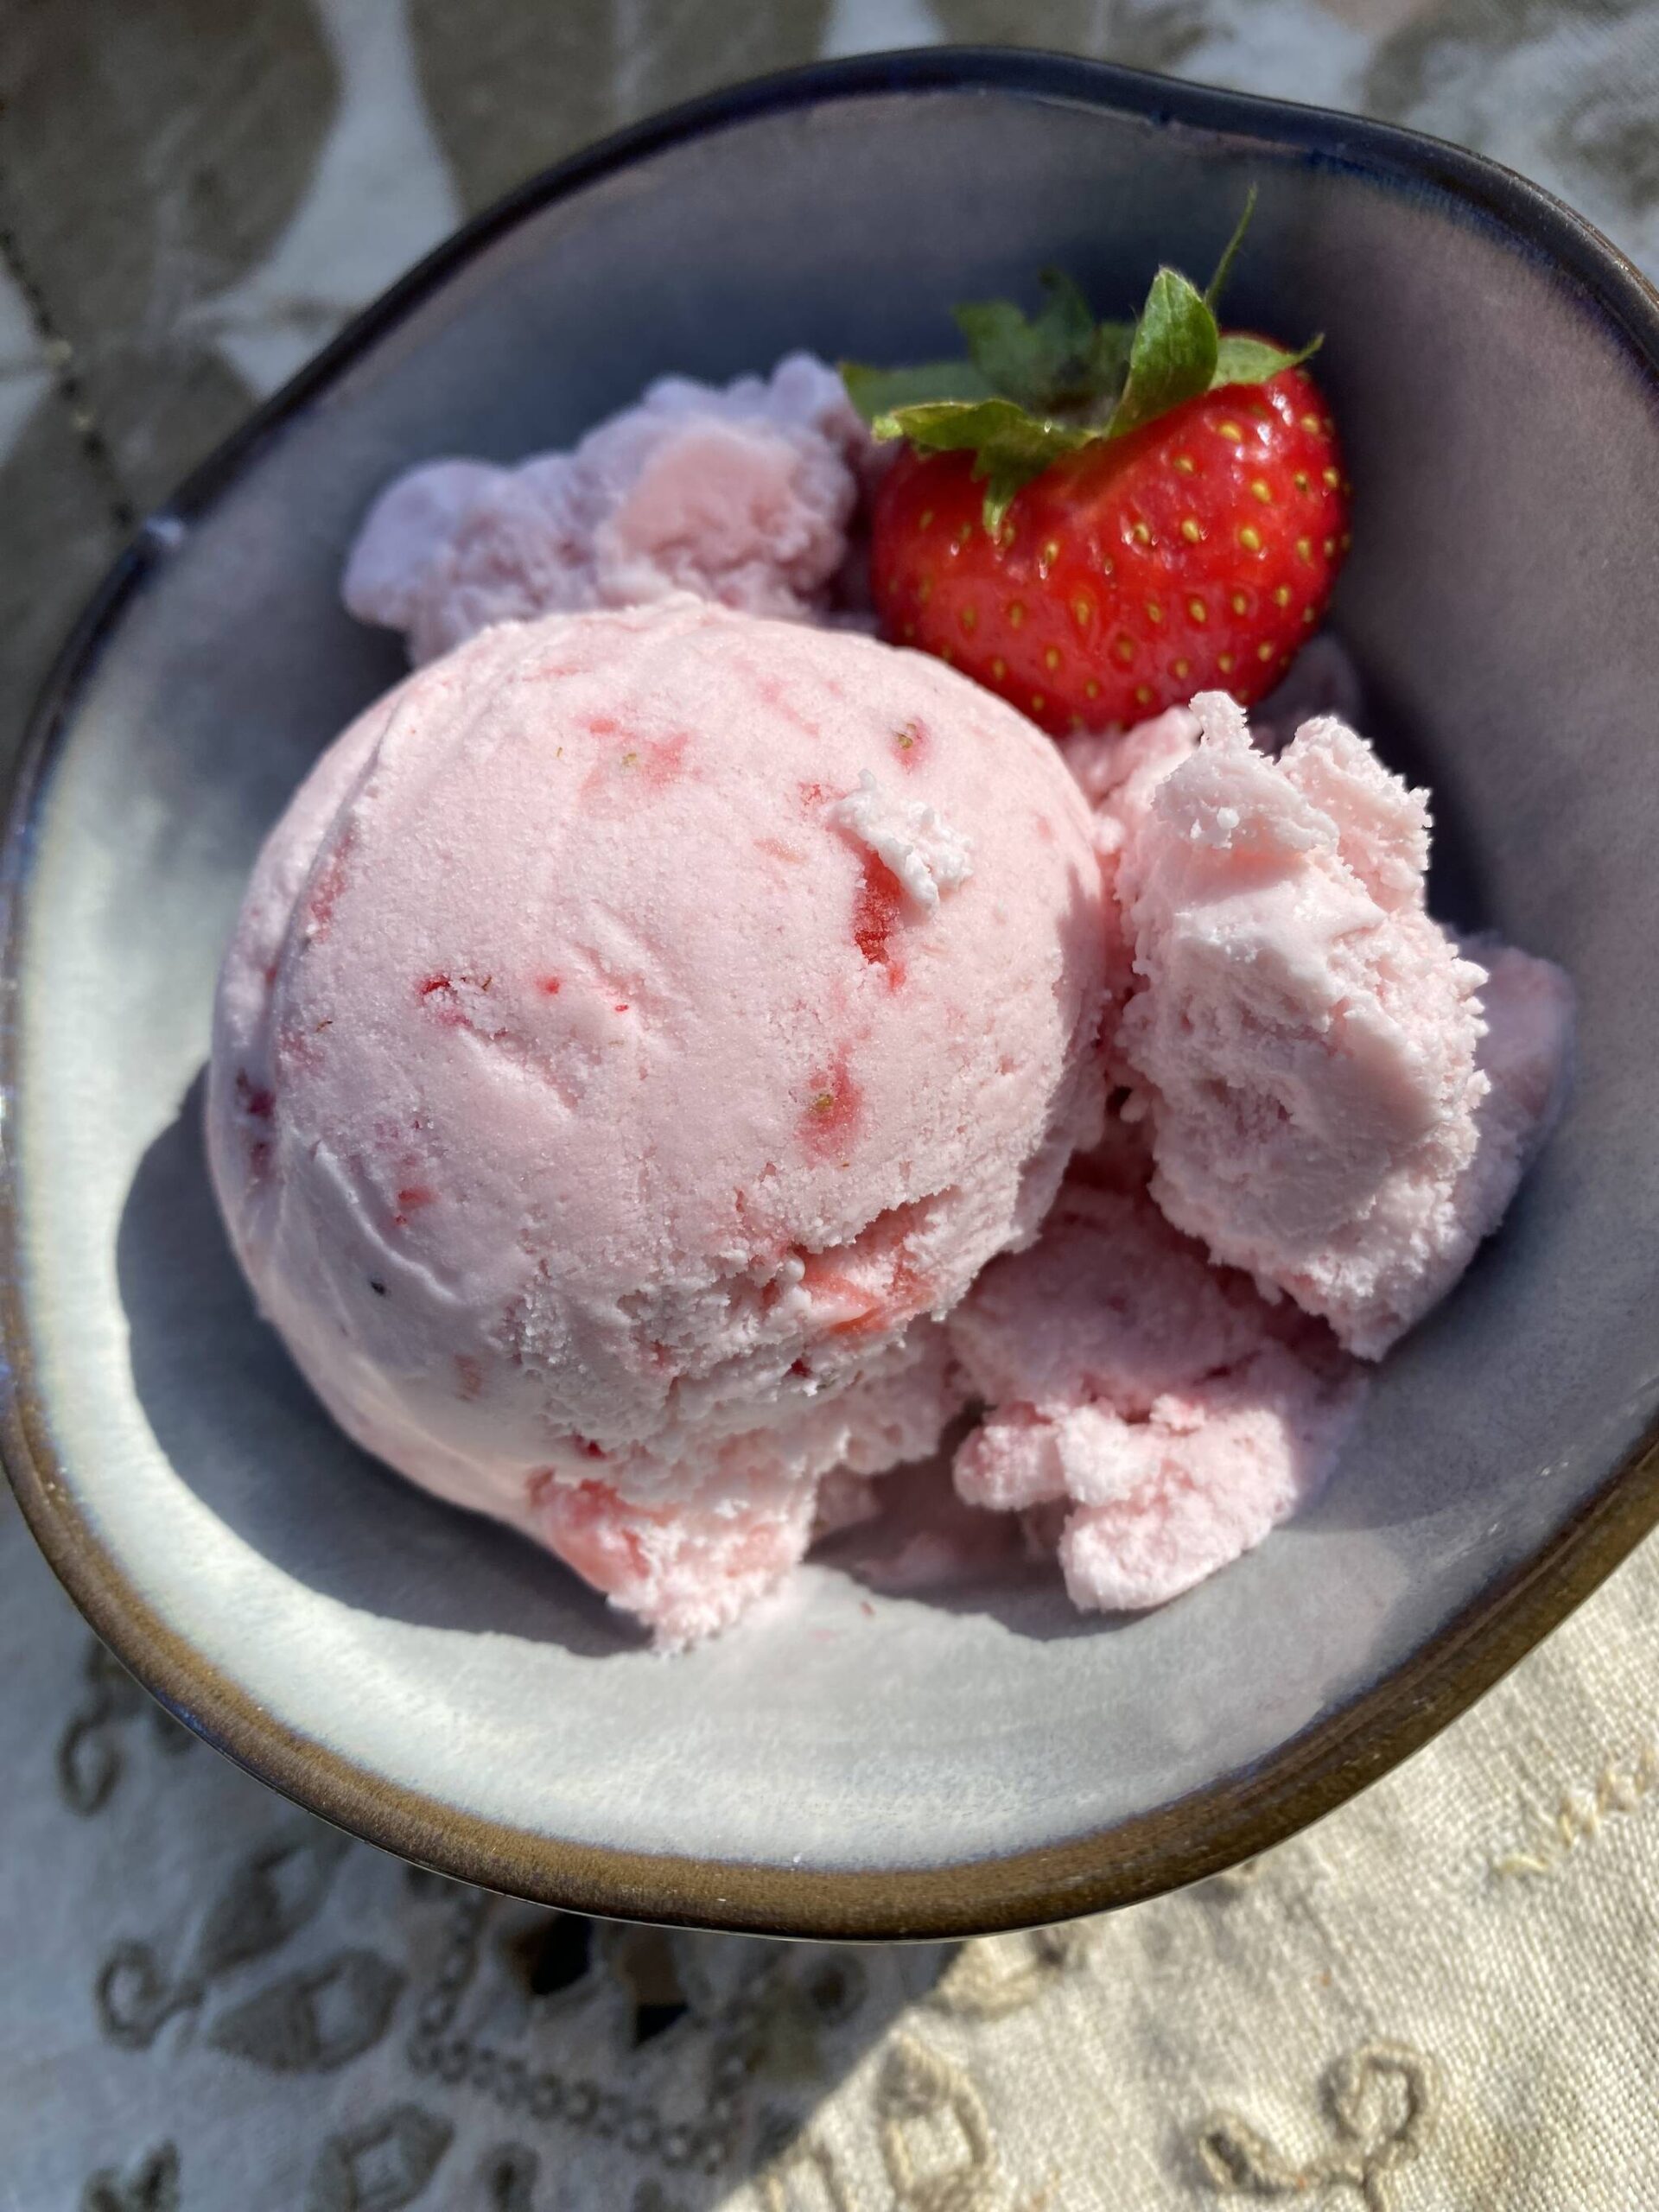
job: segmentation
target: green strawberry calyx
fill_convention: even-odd
[[[995,535],[1016,493],[1056,460],[1090,444],[1123,437],[1187,401],[1220,386],[1260,383],[1309,359],[1322,342],[1318,336],[1297,351],[1287,351],[1252,335],[1221,332],[1215,309],[1253,214],[1256,194],[1253,187],[1237,226],[1204,292],[1167,265],[1157,270],[1139,317],[1130,322],[1097,321],[1077,283],[1058,269],[1043,271],[1044,305],[1029,319],[1012,301],[960,305],[954,315],[967,345],[968,359],[890,369],[843,361],[839,368],[851,402],[879,440],[906,439],[923,451],[968,450],[976,454],[975,475],[985,481],[984,522]]]

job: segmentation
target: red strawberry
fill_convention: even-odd
[[[1296,353],[1217,327],[1213,306],[1249,219],[1249,207],[1204,295],[1173,270],[1160,269],[1135,324],[1096,323],[1077,288],[1051,271],[1046,308],[1033,320],[1006,302],[958,308],[970,359],[887,372],[842,365],[848,391],[880,436],[908,441],[876,496],[872,554],[874,593],[887,635],[949,659],[1054,732],[1127,725],[1215,685],[1249,705],[1274,684],[1319,620],[1348,543],[1346,487],[1332,418]]]
[[[1007,697],[1051,733],[1130,724],[1215,685],[1248,706],[1274,687],[1320,618],[1347,543],[1347,505],[1334,427],[1310,378],[1291,368],[1255,386],[1224,386],[1181,404],[1140,430],[1063,455],[1014,495],[995,535],[983,522],[984,488],[968,452],[902,453],[879,490],[874,520],[872,582],[886,636],[938,655]]]

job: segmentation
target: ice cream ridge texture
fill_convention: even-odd
[[[382,697],[323,754],[264,849],[221,980],[208,1107],[212,1171],[238,1255],[264,1311],[346,1432],[416,1482],[531,1532],[673,1645],[723,1626],[804,1552],[827,1473],[872,1474],[931,1451],[966,1393],[940,1324],[990,1259],[1036,1236],[1074,1149],[1099,1135],[1103,1078],[1096,1046],[1106,941],[1102,882],[1087,804],[1050,742],[1010,709],[937,662],[848,633],[752,617],[681,596],[630,611],[552,616],[487,628]]]

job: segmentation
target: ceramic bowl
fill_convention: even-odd
[[[51,1562],[101,1635],[183,1719],[275,1786],[390,1849],[467,1878],[588,1911],[804,1935],[941,1935],[1056,1919],[1185,1884],[1284,1838],[1421,1744],[1560,1618],[1659,1516],[1653,1429],[1659,1401],[1659,915],[1651,622],[1659,598],[1659,301],[1604,242],[1543,194],[1471,156],[1370,124],[1027,54],[937,52],[832,65],[722,95],[635,130],[538,179],[458,236],[363,317],[143,527],[85,618],[44,698],[11,807],[4,960],[4,1454]],[[569,441],[664,370],[723,379],[799,346],[881,359],[938,353],[951,302],[1020,287],[1039,264],[1067,265],[1102,302],[1137,297],[1153,253],[1207,268],[1253,183],[1261,206],[1230,308],[1240,323],[1327,334],[1320,365],[1358,484],[1355,548],[1338,607],[1388,757],[1433,782],[1440,826],[1437,907],[1565,963],[1582,992],[1581,1065],[1573,1107],[1505,1225],[1449,1302],[1391,1357],[1329,1493],[1243,1562],[1165,1610],[1130,1620],[1078,1619],[1051,1577],[997,1578],[898,1599],[821,1564],[742,1630],[671,1663],[658,1659],[550,1558],[401,1484],[334,1432],[251,1308],[217,1224],[203,1172],[199,1088],[216,964],[259,838],[324,742],[398,670],[394,643],[353,626],[335,596],[343,550],[375,489],[405,464],[447,451],[505,458]]]

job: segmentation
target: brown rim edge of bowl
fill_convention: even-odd
[[[181,1720],[257,1778],[345,1830],[451,1877],[580,1912],[750,1933],[833,1940],[938,1939],[1033,1925],[1140,1902],[1209,1877],[1284,1840],[1388,1772],[1468,1708],[1595,1589],[1659,1522],[1659,1421],[1535,1557],[1486,1590],[1399,1668],[1242,1773],[1109,1829],[1029,1852],[923,1869],[827,1872],[690,1859],[575,1845],[462,1813],[371,1773],[288,1727],[194,1650],[130,1585],[75,1503],[51,1442],[22,1294],[16,1166],[7,1145],[0,1192],[0,1331],[11,1359],[0,1395],[0,1452],[27,1522],[57,1577],[99,1637]],[[1600,312],[1659,394],[1659,296],[1621,253],[1549,194],[1482,157],[1390,125],[1028,50],[942,48],[820,64],[706,97],[623,132],[536,178],[476,218],[361,315],[189,478],[167,513],[197,512],[338,372],[483,245],[537,208],[662,147],[764,112],[873,92],[976,89],[1068,99],[1138,119],[1224,131],[1273,151],[1349,165],[1406,187],[1437,188],[1504,230],[1516,247],[1541,255]],[[0,1095],[9,1113],[16,1095],[16,1018],[24,854],[34,806],[77,692],[126,600],[167,538],[152,521],[106,576],[48,678],[20,756],[9,802],[0,981]]]
[[[451,1877],[578,1912],[746,1933],[842,1941],[940,1939],[1035,1925],[1139,1903],[1198,1881],[1268,1849],[1331,1812],[1424,1745],[1472,1704],[1587,1598],[1659,1521],[1659,1441],[1646,1440],[1547,1548],[1383,1681],[1287,1744],[1259,1768],[1096,1834],[1014,1855],[916,1870],[828,1872],[689,1859],[574,1845],[463,1813],[372,1774],[284,1725],[202,1657],[130,1587],[60,1480],[25,1383],[0,1410],[0,1438],[24,1514],[49,1563],[96,1632],[181,1721],[264,1783],[353,1834]],[[14,1326],[16,1296],[9,1282],[0,1295],[0,1320]]]

